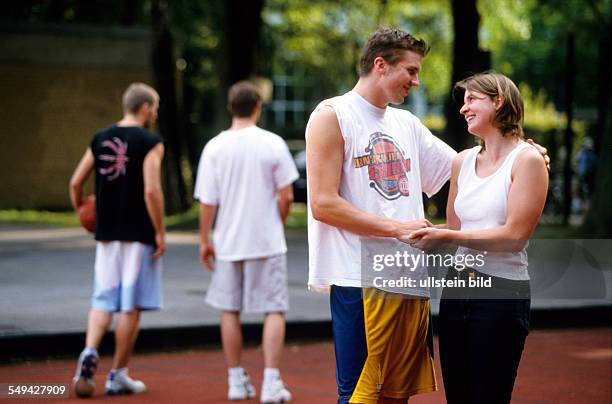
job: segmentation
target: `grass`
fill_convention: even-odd
[[[0,224],[6,224],[27,225],[47,227],[75,227],[80,225],[76,216],[73,212],[57,212],[26,210],[0,210]],[[564,226],[560,224],[546,224],[540,223],[531,238],[548,239],[556,239],[589,238],[580,227]],[[168,230],[195,230],[199,229],[198,216],[198,205],[194,204],[188,211],[166,217],[166,225]],[[295,203],[292,207],[285,228],[293,230],[305,230],[307,226],[307,212],[305,204]],[[427,218],[434,224],[443,223],[444,219]]]
[[[27,210],[0,210],[0,224],[28,225],[46,227],[76,227],[80,225],[77,217],[74,212],[70,211],[66,212],[58,212]],[[194,204],[190,209],[185,212],[165,217],[166,225],[168,230],[196,230],[199,228],[198,213],[198,205]],[[307,220],[306,205],[297,203],[293,205],[286,224],[286,228],[291,229],[306,229]]]
[[[7,224],[21,224],[42,226],[49,227],[75,227],[80,225],[77,217],[73,211],[65,212],[35,211],[36,210],[0,210],[0,223]]]
[[[168,216],[166,218],[166,225],[169,230],[196,230],[199,228],[198,215],[199,205],[195,204],[187,211],[179,214]],[[287,219],[286,226],[287,229],[306,229],[307,223],[307,214],[306,207],[304,204],[297,203],[293,204],[289,215]]]

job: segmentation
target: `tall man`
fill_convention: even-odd
[[[90,397],[95,389],[94,376],[99,360],[97,349],[112,320],[112,313],[119,312],[115,332],[115,351],[111,370],[106,381],[106,395],[140,393],[146,390],[145,383],[129,378],[127,366],[138,334],[141,310],[155,310],[161,308],[161,256],[165,253],[164,204],[160,178],[160,169],[164,151],[162,139],[148,131],[156,122],[159,99],[157,92],[149,86],[141,83],[132,83],[123,94],[123,118],[116,124],[95,134],[70,181],[70,198],[75,211],[83,204],[83,185],[95,168],[96,210],[96,250],[94,290],[86,335],[86,345],[79,358],[74,383],[75,392],[80,397]]]
[[[343,95],[321,102],[312,114],[306,129],[309,206],[309,248],[310,256],[309,287],[316,290],[329,290],[336,356],[339,403],[406,402],[411,395],[437,390],[429,336],[429,300],[423,297],[399,298],[394,294],[363,287],[361,276],[361,242],[376,237],[398,238],[416,229],[432,225],[424,217],[422,193],[435,194],[449,178],[454,151],[435,136],[410,112],[394,108],[388,108],[388,104],[401,104],[411,89],[418,86],[422,59],[430,49],[425,43],[398,29],[378,29],[366,43],[361,60],[359,80],[353,90]]]
[[[221,330],[223,348],[228,368],[229,400],[251,399],[256,393],[246,372],[241,366],[242,337],[240,319],[240,311],[265,313],[263,333],[264,371],[260,400],[266,403],[288,402],[291,397],[280,376],[279,369],[285,333],[284,313],[288,310],[286,247],[283,224],[288,214],[293,197],[292,183],[299,177],[288,148],[280,136],[256,127],[261,111],[261,99],[256,87],[242,80],[231,87],[228,94],[228,108],[232,115],[231,127],[208,142],[203,151],[199,165],[194,197],[200,201],[200,259],[203,265],[213,272],[206,299],[208,304],[222,311]],[[209,237],[215,212],[217,215],[213,243]]]

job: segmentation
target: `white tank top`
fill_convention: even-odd
[[[324,106],[331,106],[336,113],[344,142],[344,158],[339,192],[340,196],[362,211],[397,220],[410,221],[424,218],[422,193],[435,194],[449,178],[451,164],[456,152],[436,137],[410,112],[391,107],[382,109],[371,104],[357,93],[351,91],[343,95],[321,102],[315,111]],[[309,274],[309,289],[324,291],[331,285],[361,287],[361,236],[326,224],[314,219],[309,204],[308,211]],[[391,243],[396,240],[382,238],[381,240]],[[309,126],[306,130],[307,142]]]
[[[508,154],[500,167],[492,174],[484,178],[479,177],[476,173],[476,158],[481,150],[481,146],[477,146],[469,150],[463,161],[458,178],[458,192],[454,204],[455,211],[461,223],[461,230],[469,231],[499,227],[506,224],[508,195],[512,180],[512,168],[517,155],[524,149],[532,146],[525,142],[521,142]],[[514,280],[528,280],[529,276],[527,268],[528,263],[526,248],[519,252],[487,252],[484,259],[485,265],[474,269],[485,274]],[[482,252],[460,247],[456,254],[481,254]]]

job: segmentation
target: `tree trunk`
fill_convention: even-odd
[[[480,50],[478,35],[480,18],[477,8],[477,0],[451,0],[452,7],[454,36],[451,87],[445,108],[446,122],[446,142],[459,152],[472,143],[467,133],[465,120],[458,112],[463,100],[461,99],[454,100],[452,87],[457,82],[475,73],[490,69],[491,65],[489,52]]]
[[[477,8],[477,0],[451,0],[453,19],[453,29],[454,35],[451,86],[445,105],[446,126],[444,140],[458,152],[472,144],[471,138],[466,129],[465,121],[458,111],[463,102],[462,98],[454,100],[454,96],[460,97],[453,92],[453,87],[456,82],[472,74],[490,69],[490,54],[479,49],[479,42],[478,35],[480,18]],[[445,213],[449,187],[446,185],[434,196],[433,201],[436,206],[439,217],[443,217]]]
[[[182,147],[180,126],[177,117],[177,105],[175,75],[175,65],[173,53],[173,39],[169,28],[167,14],[167,2],[163,0],[151,0],[151,12],[154,40],[152,59],[155,87],[160,96],[159,117],[158,127],[165,140],[166,152],[164,162],[164,175],[166,202],[166,209],[168,213],[174,213],[188,209],[189,204],[187,203],[185,182],[183,178],[181,166]]]
[[[137,21],[138,13],[138,9],[139,5],[137,0],[123,0],[122,2],[120,20],[120,25],[125,26],[133,26]]]
[[[574,33],[569,33],[567,39],[566,70],[565,109],[567,120],[567,124],[564,139],[564,147],[566,151],[566,155],[564,163],[563,176],[564,189],[563,214],[563,223],[567,225],[571,213],[572,193],[572,158],[573,140],[574,136],[572,127],[573,117],[574,89],[576,68],[575,61],[575,54]]]
[[[226,0],[224,4],[225,20],[223,25],[224,39],[223,47],[225,56],[220,66],[222,76],[220,92],[216,112],[217,127],[222,127],[228,120],[228,115],[226,107],[227,101],[227,91],[231,85],[238,81],[247,79],[255,73],[256,61],[262,24],[261,13],[263,8],[264,0]]]
[[[612,238],[612,209],[610,209],[610,204],[612,200],[612,155],[608,152],[602,152],[599,158],[597,175],[596,173],[594,192],[591,201],[591,205],[586,222],[588,231],[592,237],[601,238]],[[607,119],[607,125],[603,131],[608,136],[602,136],[601,151],[608,151],[612,150],[612,121]],[[608,104],[608,110],[604,112],[612,115],[612,105]]]
[[[612,47],[612,24],[608,23],[599,41],[598,67],[597,78],[598,93],[597,102],[597,119],[596,128],[594,136],[594,150],[598,157],[602,158],[602,144],[608,121],[610,98],[610,93],[612,90],[612,72],[607,61],[607,55]]]
[[[229,0],[225,1],[226,13],[225,35],[227,39],[227,59],[228,63],[227,70],[227,87],[240,80],[246,79],[254,73],[256,57],[258,52],[258,47],[262,23],[261,14],[264,2],[263,0]]]

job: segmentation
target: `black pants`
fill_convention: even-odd
[[[439,344],[442,372],[446,397],[448,404],[493,404],[510,403],[512,391],[529,326],[530,301],[528,281],[509,281],[504,279],[497,283],[502,287],[501,293],[491,293],[497,297],[512,297],[485,299],[472,297],[481,297],[478,293],[448,289],[443,291],[439,315]],[[520,297],[516,298],[517,290],[521,290]],[[513,290],[506,290],[507,285]],[[461,275],[467,276],[467,272]]]

